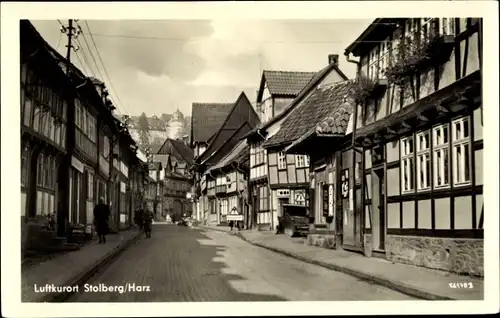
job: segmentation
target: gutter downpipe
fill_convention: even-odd
[[[359,105],[355,104],[354,113],[352,133],[352,140],[351,144],[352,152],[352,184],[351,186],[353,190],[352,192],[354,197],[353,202],[354,215],[357,209],[356,202],[356,198],[355,200],[356,194],[354,190],[356,181],[355,173],[356,175],[356,153],[355,146],[358,112],[358,106]],[[356,75],[357,79],[360,75],[360,62],[350,58],[350,53],[346,52],[345,54],[347,62],[355,64],[357,66]],[[341,247],[343,238],[342,236],[337,236],[337,246]],[[364,202],[363,197],[364,199],[364,189],[362,186],[361,190],[362,200],[360,201]],[[363,245],[363,240],[361,240],[361,244]],[[361,153],[363,156],[363,151]]]

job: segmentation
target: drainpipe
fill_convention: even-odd
[[[354,214],[357,208],[356,203],[356,194],[354,189],[355,187],[356,180],[355,176],[356,172],[356,153],[355,146],[358,112],[358,106],[359,105],[355,104],[354,111],[353,125],[352,132],[352,145],[351,143],[352,151],[352,176],[350,179],[353,181],[351,186],[353,190],[352,192],[353,198],[353,204]],[[346,58],[347,62],[352,63],[356,65],[357,69],[356,73],[358,78],[360,75],[360,62],[350,58],[350,53],[346,53]],[[341,248],[342,244],[342,237],[339,235],[337,235],[337,242],[336,246]],[[361,191],[362,198],[364,198],[363,187]]]

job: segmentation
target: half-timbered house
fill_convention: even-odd
[[[343,166],[349,168],[352,164],[348,158],[351,154],[351,143],[346,134],[353,107],[348,96],[353,81],[342,81],[328,85],[318,87],[285,119],[279,132],[268,141],[286,146],[283,151],[287,158],[295,156],[296,163],[304,155],[310,158],[310,164],[304,172],[310,176],[308,185],[309,203],[310,232],[308,238],[310,242],[331,248],[336,247],[336,242],[341,236],[342,232],[341,211],[348,210],[350,202],[342,202],[346,195],[338,185],[342,184]]]
[[[481,20],[473,18],[444,18],[376,19],[345,52],[351,62],[350,56],[359,57],[357,81],[361,87],[354,96],[359,102],[355,110],[354,139],[356,148],[361,155],[360,201],[354,199],[354,212],[360,219],[354,225],[367,255],[381,255],[393,261],[475,275],[483,275],[483,129],[481,91],[482,40]]]
[[[206,173],[214,177],[216,181],[215,186],[215,195],[218,200],[220,214],[219,223],[224,223],[232,221],[241,222],[247,227],[250,221],[249,214],[248,186],[248,172],[249,148],[246,139],[242,139],[238,143],[231,151],[216,164],[208,169]]]
[[[260,123],[258,116],[244,92],[242,92],[239,96],[230,112],[225,119],[222,125],[211,139],[205,151],[199,156],[195,158],[196,169],[200,177],[201,183],[205,180],[207,186],[207,193],[209,209],[209,213],[207,216],[207,220],[212,223],[220,223],[220,206],[216,194],[216,185],[220,186],[225,185],[225,178],[216,179],[211,173],[207,172],[208,168],[216,164],[230,152],[242,138]]]
[[[315,74],[290,103],[280,112],[261,126],[255,129],[246,136],[250,145],[250,189],[252,201],[254,223],[260,230],[274,230],[278,224],[278,217],[281,212],[280,205],[287,202],[292,203],[305,204],[308,198],[309,178],[309,158],[305,156],[287,156],[282,152],[286,144],[273,142],[273,136],[279,132],[283,122],[298,105],[311,94],[313,90],[319,86],[326,85],[348,79],[338,67],[338,55],[329,55],[328,60],[329,64],[323,69]],[[283,85],[287,84],[286,80]]]
[[[264,70],[262,74],[261,80],[257,94],[257,100],[256,109],[262,123],[264,123],[279,115],[310,81],[315,74],[315,72],[304,72],[282,71]]]
[[[193,151],[193,160],[203,154],[211,140],[222,125],[234,105],[233,103],[193,103],[192,107],[190,143],[190,147]],[[196,162],[193,162],[195,166],[190,167],[192,174],[192,189],[193,207],[197,220],[201,220],[208,208],[208,199],[202,196],[207,193],[206,183],[206,177],[201,173],[197,171],[196,166]]]
[[[21,148],[21,208],[23,249],[31,249],[39,240],[35,232],[45,215],[56,214],[58,232],[62,234],[65,229],[65,207],[67,203],[68,187],[64,166],[67,153],[67,114],[68,106],[75,91],[71,83],[50,52],[50,47],[43,39],[28,20],[20,20],[20,80]]]

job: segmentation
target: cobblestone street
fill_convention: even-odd
[[[136,286],[149,286],[151,291],[135,292],[80,292],[67,301],[74,302],[138,302],[199,301],[280,301],[284,300],[299,301],[342,300],[411,300],[409,296],[375,285],[357,279],[347,275],[289,258],[250,244],[226,233],[162,224],[156,224],[153,228],[153,234],[151,239],[142,238],[122,254],[109,266],[94,276],[88,283],[92,285],[121,286],[132,284]]]

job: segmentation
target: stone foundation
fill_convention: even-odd
[[[386,253],[388,260],[403,263],[448,271],[458,274],[465,274],[484,277],[484,252],[482,239],[463,239],[407,236],[396,236],[388,235],[386,241]]]
[[[390,261],[452,272],[458,274],[465,274],[484,277],[484,252],[482,239],[466,239],[444,238],[388,235],[386,239],[386,257]],[[370,234],[364,234],[364,255],[371,258],[372,250],[372,239]]]
[[[316,246],[329,249],[336,249],[336,237],[335,233],[316,233],[312,234],[308,234],[306,242],[307,246],[308,245]]]

